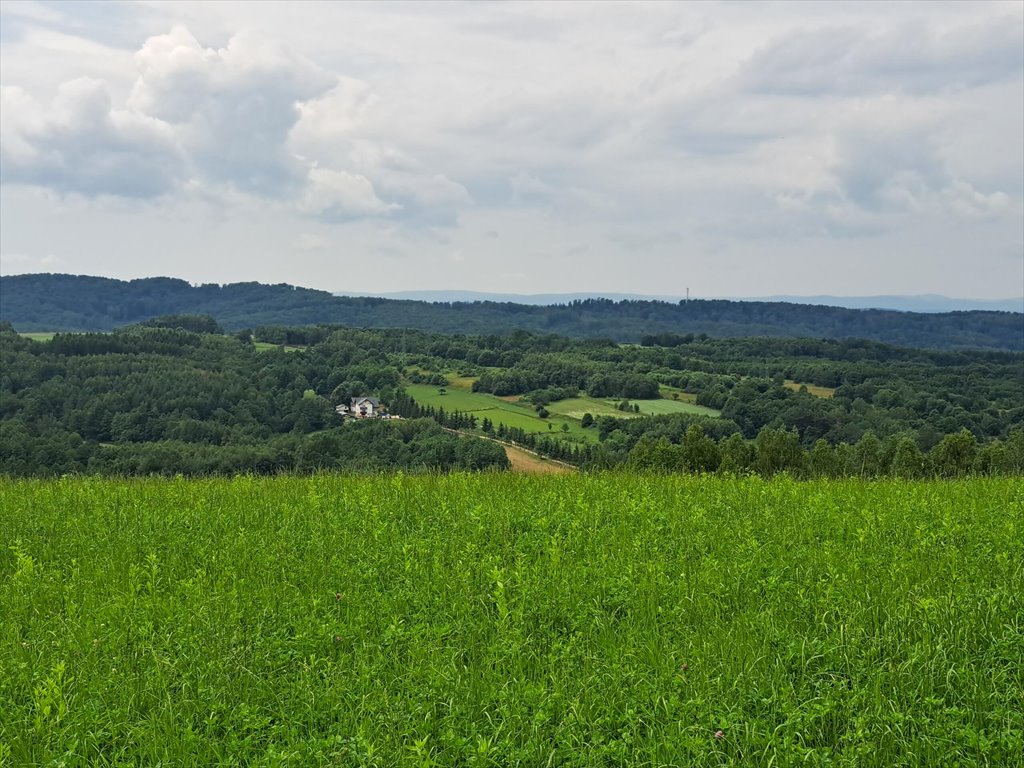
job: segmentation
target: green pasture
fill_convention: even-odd
[[[23,332],[18,334],[25,338],[31,339],[32,341],[46,342],[50,341],[56,334],[56,332]]]
[[[584,414],[589,412],[595,417],[602,415],[624,418],[679,413],[687,413],[712,417],[720,417],[720,411],[684,401],[661,398],[657,399],[639,399],[629,400],[630,404],[637,404],[640,408],[639,414],[628,411],[619,411],[615,406],[622,400],[596,398],[585,396],[558,401],[546,406],[550,412],[564,415],[579,420]]]
[[[631,404],[637,404],[640,408],[640,415],[659,415],[675,413],[685,413],[716,418],[720,417],[721,411],[681,400],[660,398],[658,399],[644,399],[630,400]]]
[[[306,350],[305,346],[282,345],[268,342],[256,341],[253,344],[256,350],[262,352],[283,348],[285,352],[292,352]]]
[[[806,387],[809,394],[823,398],[830,398],[834,396],[834,388],[820,386],[812,384],[806,384],[792,380],[785,379],[783,386],[794,391],[799,391],[801,387]]]
[[[659,394],[664,398],[680,400],[686,402],[695,403],[697,395],[679,388],[670,386],[665,384],[659,384]]]
[[[595,417],[603,415],[621,418],[633,415],[617,410],[613,401],[594,398],[584,396],[582,397],[570,398],[554,402],[546,406],[550,413],[562,415],[575,419],[581,419],[586,412]]]
[[[767,767],[1020,766],[1024,752],[1024,497],[1019,479],[942,482],[797,481],[617,474],[532,476],[494,474],[436,476],[368,475],[297,478],[0,481],[0,766],[378,766]]]
[[[559,437],[565,434],[562,430],[563,422],[569,426],[568,434],[592,440],[598,439],[594,429],[584,430],[576,419],[563,415],[558,415],[548,406],[552,416],[544,420],[538,417],[533,407],[526,403],[511,403],[487,393],[479,393],[455,386],[445,387],[443,395],[437,385],[409,384],[404,387],[406,391],[418,404],[443,408],[447,411],[461,411],[475,414],[480,421],[486,417],[496,425],[503,424],[509,428],[519,428],[531,433],[552,434]]]

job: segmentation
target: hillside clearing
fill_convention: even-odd
[[[835,392],[834,388],[820,386],[812,384],[806,384],[787,379],[783,384],[786,388],[795,391],[799,391],[802,387],[806,387],[808,393],[814,396],[824,398],[832,398]]]
[[[505,450],[511,464],[512,472],[527,474],[570,474],[575,470],[564,464],[555,462],[514,446],[504,445]]]

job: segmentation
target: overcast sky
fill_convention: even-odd
[[[0,2],[0,267],[5,274],[49,271],[128,277],[170,275],[196,282],[281,282],[351,293],[443,288],[526,293],[588,291],[713,295],[940,293],[958,297],[999,298],[1024,294],[1024,3],[525,3],[19,2]]]

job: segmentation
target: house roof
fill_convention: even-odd
[[[352,397],[351,402],[352,406],[356,406],[364,402],[369,402],[372,406],[377,407],[379,406],[379,402],[376,398],[370,397]]]

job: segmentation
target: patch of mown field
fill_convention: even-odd
[[[57,332],[23,332],[18,335],[34,341],[47,342],[53,339]]]
[[[676,400],[661,398],[659,399],[650,399],[630,400],[631,404],[635,403],[640,407],[640,415],[660,415],[674,413],[686,413],[714,418],[718,418],[721,414],[719,410],[714,409],[681,400]]]
[[[305,350],[308,347],[299,345],[282,345],[269,342],[255,341],[253,344],[256,350],[262,352],[279,349],[283,349],[286,352],[293,352]]]
[[[799,391],[802,387],[806,387],[809,394],[822,398],[832,398],[835,392],[834,388],[820,386],[812,384],[807,384],[788,379],[784,381],[783,386],[794,391]]]
[[[458,389],[468,390],[471,391],[473,383],[475,383],[479,377],[475,376],[460,376],[454,375],[449,377],[449,386]]]
[[[0,725],[0,762],[6,765],[543,766],[1020,766],[1024,743],[1024,489],[1018,479],[941,482],[841,482],[620,475],[328,476],[272,479],[0,481]]]
[[[594,416],[605,415],[620,418],[659,415],[674,413],[687,413],[715,418],[720,417],[720,411],[682,400],[664,399],[631,399],[628,403],[638,405],[640,409],[639,413],[618,410],[616,406],[618,401],[611,399],[603,399],[586,396],[566,399],[549,404],[547,408],[552,413],[568,416],[574,419],[580,419],[587,411]]]
[[[575,419],[581,419],[585,413],[590,413],[593,417],[602,416],[610,416],[618,418],[625,418],[631,415],[616,409],[614,401],[587,397],[569,398],[554,402],[546,406],[550,412],[566,416]]]

